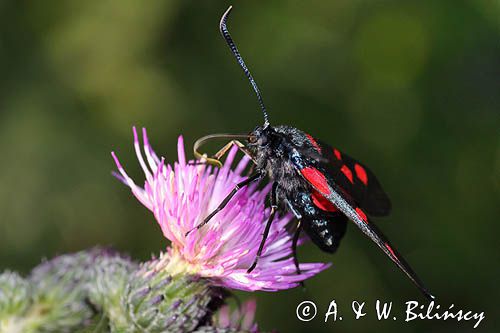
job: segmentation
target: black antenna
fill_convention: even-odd
[[[264,115],[264,127],[267,127],[269,124],[268,115],[259,89],[257,85],[245,63],[234,42],[231,37],[227,28],[226,23],[228,17],[232,9],[232,6],[230,6],[223,15],[220,21],[220,26],[219,24],[220,31],[226,42],[230,48],[237,61],[243,70],[245,74],[249,80],[256,94],[262,111]]]

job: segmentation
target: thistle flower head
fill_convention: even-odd
[[[291,215],[277,216],[273,223],[261,257],[256,268],[249,274],[247,270],[254,260],[270,210],[264,206],[270,186],[259,189],[257,184],[253,184],[238,191],[225,208],[216,214],[208,224],[186,236],[186,233],[203,221],[205,217],[215,210],[236,184],[245,178],[243,174],[250,160],[245,156],[231,169],[237,152],[235,146],[228,154],[226,161],[220,169],[204,165],[195,165],[186,161],[182,136],[178,141],[178,161],[172,165],[165,163],[165,159],[157,156],[150,145],[144,128],[142,148],[135,128],[133,128],[135,153],[146,177],[143,187],[137,185],[127,174],[114,153],[112,154],[120,174],[117,176],[130,188],[137,199],[153,213],[165,237],[171,241],[171,246],[167,251],[169,263],[166,268],[173,274],[180,273],[196,275],[210,279],[215,285],[244,290],[261,290],[272,291],[291,288],[297,286],[299,282],[312,276],[329,266],[322,263],[300,263],[301,274],[297,274],[293,260],[291,246],[292,238],[286,228],[291,219]]]

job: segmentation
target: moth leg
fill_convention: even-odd
[[[219,160],[221,157],[225,155],[230,148],[234,145],[235,145],[240,149],[244,148],[245,147],[240,141],[236,140],[231,140],[225,145],[217,152],[213,155],[214,158]]]
[[[300,221],[302,220],[302,216],[295,208],[287,198],[285,201],[285,202],[290,210],[299,222]]]
[[[300,235],[302,228],[301,220],[299,220],[293,237],[292,246],[292,250],[294,261],[294,262],[296,269],[298,275],[301,274],[301,270],[300,270],[298,258],[297,253],[297,245]]]
[[[253,263],[247,271],[247,273],[248,273],[252,272],[255,267],[256,267],[258,260],[262,253],[264,245],[269,233],[271,225],[273,221],[277,208],[277,193],[278,185],[275,181],[272,186],[271,195],[271,210],[270,215],[266,224],[262,239],[260,244],[255,258]]]
[[[192,231],[199,229],[209,222],[215,215],[225,207],[236,193],[242,188],[246,186],[255,181],[260,180],[264,176],[264,172],[258,172],[237,184],[235,186],[231,192],[227,195],[215,210],[211,213],[199,224],[195,227],[188,231],[184,236],[188,236]]]
[[[250,158],[254,163],[252,164],[256,164],[254,159],[249,151],[244,144],[237,140],[232,140],[229,142],[216,153],[213,155],[214,159],[220,160],[221,157],[225,155],[230,148],[234,145],[236,145],[240,151]]]
[[[297,245],[301,230],[302,230],[302,225],[301,220],[299,220],[297,226],[296,230],[294,234],[292,245],[292,251],[297,275],[301,275],[301,270],[300,270],[297,252]],[[300,281],[300,285],[305,291],[305,285],[304,281]]]
[[[240,141],[236,140],[231,140],[212,156],[207,158],[206,155],[202,155],[198,153],[196,155],[197,158],[201,158],[199,160],[191,161],[186,164],[191,165],[215,165],[222,168],[222,163],[220,160],[228,151],[235,144],[241,152],[250,157],[250,154],[244,145]],[[255,163],[253,163],[247,175],[250,176],[254,173],[254,169]]]
[[[297,254],[297,245],[301,230],[302,230],[302,215],[296,210],[288,199],[286,199],[285,202],[290,210],[294,215],[298,221],[296,229],[294,235],[292,243],[292,251],[297,272],[297,275],[301,273],[299,266]]]
[[[224,138],[247,137],[243,135],[221,134],[212,134],[201,138],[196,141],[193,147],[194,156],[198,159],[204,159],[207,164],[211,164],[222,168],[222,164],[219,159],[233,146],[231,145],[236,145],[241,152],[253,159],[250,153],[246,148],[244,144],[237,140],[232,140],[224,146],[215,154],[211,157],[207,157],[207,155],[199,152],[199,148],[207,141],[214,139],[220,138]]]
[[[297,225],[292,242],[292,252],[296,269],[297,274],[301,274],[301,270],[300,270],[297,252],[297,248],[298,240],[300,236],[300,232],[302,231],[302,215],[296,210],[288,199],[286,199],[285,202],[289,209],[294,215],[298,221]],[[305,287],[303,280],[302,282],[301,280],[300,284],[304,289]]]
[[[210,157],[197,153],[197,148],[195,148],[195,156],[198,158],[202,159],[199,164],[208,164],[215,165],[219,167],[222,167],[222,163],[220,160],[221,157],[225,155],[230,148],[234,145],[235,145],[241,150],[243,149],[244,145],[240,142],[236,140],[231,140],[212,156]]]

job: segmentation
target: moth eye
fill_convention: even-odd
[[[257,141],[257,137],[255,135],[251,134],[248,137],[248,142],[252,144],[255,144]]]

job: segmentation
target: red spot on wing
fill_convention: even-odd
[[[320,171],[313,167],[306,167],[301,170],[301,173],[306,180],[307,180],[323,194],[329,194],[332,192],[331,191],[326,178]]]
[[[342,158],[341,154],[338,150],[334,148],[333,150],[335,157],[339,160],[343,159]]]
[[[321,148],[317,142],[311,135],[307,134],[306,135],[306,136],[312,145],[317,151],[317,152],[321,154]]]
[[[368,179],[366,171],[362,166],[356,163],[354,166],[354,168],[357,178],[366,185],[367,185],[368,181]]]
[[[353,182],[353,178],[352,171],[344,164],[341,168],[341,172],[347,177],[352,184]]]
[[[313,191],[312,195],[311,195],[313,203],[315,206],[324,211],[333,212],[337,211],[338,209],[327,199],[317,191]]]
[[[384,243],[385,246],[389,251],[393,257],[394,259],[398,260],[398,258],[395,253],[391,246],[387,243]]]
[[[368,220],[366,215],[359,207],[355,209],[359,217],[366,223],[368,223]]]

